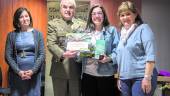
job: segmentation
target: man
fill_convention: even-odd
[[[54,93],[54,96],[80,96],[80,80],[81,68],[81,64],[77,63],[75,58],[77,54],[77,52],[75,51],[70,51],[66,50],[66,35],[67,33],[71,33],[81,31],[83,26],[85,27],[85,23],[82,20],[74,18],[75,12],[76,4],[74,0],[61,0],[60,5],[60,9],[61,17],[63,18],[58,19],[54,19],[48,23],[48,27],[47,44],[49,50],[52,54],[53,55],[52,59],[52,63],[51,67],[50,74],[52,77]]]

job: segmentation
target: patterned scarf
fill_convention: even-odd
[[[124,43],[122,44],[126,44],[127,40],[131,34],[135,29],[137,26],[137,24],[132,24],[130,28],[128,29],[124,29],[126,28],[122,27],[121,32],[121,37],[120,37],[122,42]]]

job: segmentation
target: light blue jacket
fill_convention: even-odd
[[[120,79],[129,79],[133,78],[144,77],[145,70],[145,66],[147,61],[156,61],[155,42],[154,34],[153,33],[150,27],[146,24],[140,24],[129,37],[127,40],[126,44],[122,44],[124,43],[120,40],[120,41],[117,48],[117,60],[119,68],[120,74]]]
[[[101,38],[105,40],[105,51],[107,56],[116,57],[116,48],[118,44],[119,40],[119,35],[115,27],[111,26],[107,26],[109,27],[105,27],[103,31],[102,31],[103,33],[101,37]],[[111,61],[112,62],[108,62],[105,64],[98,63],[97,69],[97,73],[104,76],[112,76],[117,70],[117,66],[116,68],[117,64],[115,62]],[[84,64],[85,66],[87,63],[87,58],[83,58],[82,60],[83,68],[82,72],[84,72],[85,68]]]

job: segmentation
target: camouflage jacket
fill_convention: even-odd
[[[56,56],[59,57],[61,56],[66,46],[65,45],[66,34],[69,33],[83,32],[83,31],[85,27],[85,22],[83,20],[74,18],[73,17],[72,21],[64,21],[64,19],[60,18],[61,19],[55,18],[57,19],[54,19],[48,22],[48,30],[47,41],[47,45],[51,53]]]
[[[51,63],[52,63],[50,73],[51,76],[53,77],[67,79],[72,79],[76,80],[80,78],[81,70],[81,64],[76,64],[78,63],[74,60],[76,59],[69,59],[67,58],[63,59],[62,56],[63,53],[66,48],[66,34],[68,33],[83,32],[83,31],[85,27],[85,22],[83,20],[79,19],[75,19],[75,18],[70,21],[69,22],[65,21],[61,18],[62,19],[53,19],[53,20],[48,22],[48,27],[47,42],[47,46],[49,50],[52,54],[53,55]]]

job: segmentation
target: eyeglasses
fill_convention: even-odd
[[[100,15],[100,16],[104,14],[101,12],[92,12],[91,14],[92,16],[99,15]]]

